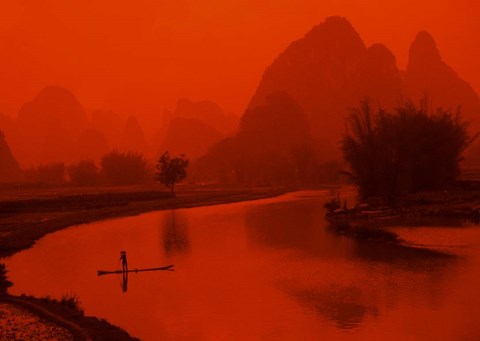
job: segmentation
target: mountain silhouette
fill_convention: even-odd
[[[211,101],[206,100],[195,102],[185,98],[183,98],[178,101],[172,117],[177,117],[191,119],[196,119],[202,121],[202,122],[211,126],[216,130],[226,135],[231,134],[237,127],[239,121],[237,117],[232,114],[226,115],[219,105]]]
[[[194,160],[206,153],[211,146],[226,136],[206,123],[198,119],[177,117],[171,121],[166,137],[160,148],[160,154],[167,151],[174,155],[183,154],[190,160]]]
[[[120,143],[120,148],[126,152],[130,151],[135,152],[145,153],[146,148],[147,144],[145,136],[143,129],[136,118],[134,116],[130,116],[127,121],[123,130]]]
[[[409,60],[406,71],[405,83],[409,96],[416,100],[426,96],[435,108],[440,106],[454,110],[461,106],[463,115],[467,120],[472,120],[477,129],[480,125],[477,121],[480,119],[480,98],[475,92],[470,84],[460,78],[456,72],[448,65],[444,62],[437,47],[434,39],[428,32],[422,31],[416,37],[409,50]]]
[[[70,161],[76,158],[74,151],[74,142],[86,128],[88,124],[88,120],[83,108],[72,93],[67,89],[56,86],[50,86],[45,88],[31,101],[22,106],[15,122],[12,137],[12,146],[21,163],[29,165],[63,161]]]
[[[118,148],[119,144],[125,124],[122,120],[120,116],[116,113],[112,111],[100,110],[94,110],[91,115],[92,118],[91,123],[92,128],[101,133],[102,133],[108,145],[114,149]]]
[[[77,142],[77,152],[79,160],[88,160],[99,161],[110,149],[110,148],[104,134],[93,128],[89,128],[82,132]]]
[[[389,110],[398,106],[407,97],[418,100],[427,95],[435,107],[441,106],[454,109],[461,105],[465,118],[475,121],[480,113],[480,100],[469,84],[463,80],[442,59],[433,38],[426,32],[420,32],[411,46],[408,66],[406,71],[399,70],[394,54],[383,44],[375,44],[367,48],[358,34],[348,20],[342,17],[331,17],[315,27],[302,38],[293,42],[267,67],[242,119],[240,130],[234,137],[225,140],[212,147],[206,155],[199,160],[199,170],[208,169],[207,165],[217,162],[224,165],[223,173],[217,169],[211,168],[212,179],[229,178],[224,174],[236,174],[232,169],[246,166],[252,160],[247,156],[243,162],[238,159],[238,154],[244,155],[252,152],[251,146],[255,145],[253,152],[260,153],[269,149],[269,144],[265,142],[265,134],[271,134],[272,130],[284,129],[280,114],[282,109],[267,101],[272,94],[282,93],[295,101],[305,114],[311,135],[307,140],[309,151],[305,151],[305,155],[310,154],[319,162],[340,157],[338,144],[344,131],[345,119],[349,108],[358,106],[361,100],[367,97],[375,104]],[[264,124],[264,111],[270,111],[272,119],[266,127]],[[286,136],[276,136],[276,143],[280,146],[286,143]],[[273,169],[274,165],[262,164]],[[297,142],[302,145],[301,138]]]
[[[315,27],[302,38],[294,42],[267,68],[253,97],[248,107],[250,109],[263,104],[268,95],[277,92],[284,92],[288,94],[302,106],[309,120],[313,135],[323,135],[327,134],[331,137],[337,137],[343,126],[343,114],[346,108],[354,104],[356,99],[352,98],[349,93],[352,87],[350,83],[367,51],[366,47],[358,34],[352,26],[344,17],[332,17]]]
[[[309,147],[311,143],[309,124],[302,108],[288,94],[280,92],[268,95],[264,104],[247,110],[241,120],[239,131],[235,136],[226,138],[212,147],[206,155],[199,159],[194,168],[194,177],[200,181],[215,181],[265,184],[283,184],[295,181],[300,173],[305,174],[312,153]]]
[[[4,133],[0,130],[0,183],[7,183],[19,181],[21,177],[21,169],[18,162],[13,155],[6,141]]]
[[[205,153],[215,143],[227,136],[231,136],[238,127],[239,120],[234,114],[225,114],[218,104],[205,100],[196,102],[186,98],[182,98],[177,101],[174,111],[165,110],[163,114],[162,125],[153,138],[154,149],[153,153],[157,157],[167,150],[174,154],[185,154],[190,160],[194,160]]]

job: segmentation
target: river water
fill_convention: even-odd
[[[453,255],[447,257],[406,247],[355,240],[335,233],[325,220],[323,205],[333,194],[328,190],[293,192],[276,198],[204,207],[153,212],[132,217],[108,220],[69,228],[46,236],[33,247],[4,260],[7,266],[9,279],[15,283],[9,293],[60,298],[65,295],[77,295],[86,314],[103,318],[144,340],[480,340],[480,229],[474,225],[450,223],[446,224],[430,223],[426,226],[408,224],[388,227],[413,246],[441,250]],[[117,270],[120,250],[127,250],[129,268],[150,268],[175,263],[175,271],[131,273],[126,284],[121,275],[97,276],[97,270]],[[352,200],[353,192],[343,192],[342,196]]]

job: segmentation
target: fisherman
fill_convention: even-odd
[[[128,266],[127,262],[126,251],[121,251],[120,254],[121,254],[120,259],[122,262],[122,271],[125,272],[123,273],[128,272]]]

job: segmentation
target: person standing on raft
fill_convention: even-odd
[[[126,251],[121,251],[120,254],[121,254],[120,259],[122,262],[122,271],[124,272],[128,272],[128,266],[126,254]]]

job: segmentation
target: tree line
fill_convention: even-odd
[[[67,166],[63,163],[56,163],[32,167],[24,170],[24,176],[25,182],[37,184],[54,185],[60,185],[68,183],[72,185],[79,186],[112,185],[116,186],[140,184],[157,181],[165,185],[173,194],[175,185],[186,178],[189,161],[182,155],[175,157],[166,152],[158,159],[156,166],[151,165],[142,154],[134,152],[124,152],[112,151],[103,156],[98,166],[93,160],[84,160],[71,164]]]

